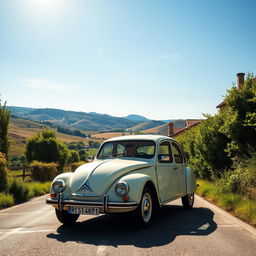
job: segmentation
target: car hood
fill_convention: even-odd
[[[154,164],[144,161],[135,160],[113,159],[109,159],[102,161],[95,161],[91,163],[85,164],[81,166],[73,173],[71,183],[71,193],[93,194],[97,195],[101,195],[105,194],[111,185],[120,177],[127,173],[137,169],[149,167]]]

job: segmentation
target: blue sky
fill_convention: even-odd
[[[2,102],[7,100],[8,105],[41,108],[45,107],[79,111],[105,113],[116,116],[125,116],[129,114],[140,114],[152,119],[201,118],[203,113],[216,114],[216,106],[222,101],[222,97],[236,80],[236,72],[255,72],[256,64],[256,1],[252,0],[197,0],[191,1],[175,0],[163,1],[137,0],[131,1],[113,0],[0,0],[0,90]]]

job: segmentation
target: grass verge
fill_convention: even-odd
[[[197,194],[201,196],[211,202],[212,202],[221,208],[229,212],[235,216],[248,223],[255,227],[256,227],[256,200],[249,199],[238,194],[230,193],[223,193],[217,185],[208,181],[202,180],[197,180],[197,184],[200,184],[197,190]]]
[[[23,182],[18,179],[12,179],[9,181],[8,188],[8,193],[0,193],[0,209],[8,207],[14,205],[14,204],[28,201],[31,198],[49,193],[51,182],[39,183],[41,182]]]

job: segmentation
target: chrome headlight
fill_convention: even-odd
[[[57,193],[62,193],[65,189],[66,186],[64,181],[61,179],[54,181],[52,185],[53,190]]]
[[[115,191],[118,195],[122,197],[127,195],[129,191],[129,186],[126,182],[122,181],[122,182],[117,183],[115,187]]]

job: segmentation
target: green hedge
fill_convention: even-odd
[[[52,180],[57,176],[58,172],[57,167],[59,166],[55,163],[46,163],[35,161],[33,161],[31,165],[31,175],[33,180],[43,182]]]
[[[7,179],[7,173],[6,168],[7,162],[4,154],[0,152],[0,192],[6,191],[7,189],[8,184]]]

